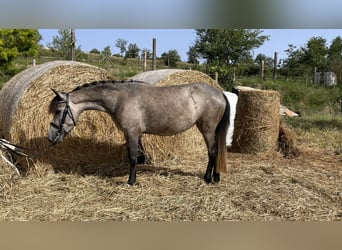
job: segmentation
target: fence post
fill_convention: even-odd
[[[156,70],[156,38],[153,38],[153,46],[152,44],[153,48],[151,49],[153,49],[152,54],[153,52],[152,61],[152,70]]]
[[[71,60],[74,61],[75,61],[75,49],[76,45],[75,36],[75,29],[71,29]]]
[[[260,77],[263,81],[264,79],[264,60],[261,60],[261,63],[260,68],[261,66],[260,71]]]
[[[219,84],[218,81],[218,72],[215,72],[215,80],[217,84]]]
[[[144,55],[143,70],[145,72],[147,68],[147,53],[145,50]]]
[[[276,52],[274,52],[274,61],[273,76],[274,81],[275,80],[277,76],[276,74],[277,72],[277,64],[278,58],[277,60],[278,56],[278,53]]]

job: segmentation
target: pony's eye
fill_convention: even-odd
[[[61,110],[58,110],[54,113],[57,115],[59,115],[61,112]]]

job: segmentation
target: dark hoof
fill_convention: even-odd
[[[219,173],[215,173],[214,172],[213,177],[214,182],[219,182],[220,180],[220,174]]]
[[[129,179],[127,183],[132,186],[134,185],[135,181],[136,180],[133,180]]]
[[[137,163],[140,164],[144,164],[146,160],[146,158],[144,154],[140,154],[142,155],[138,155],[137,159]]]
[[[205,174],[204,179],[207,184],[211,183],[211,177],[206,175]]]

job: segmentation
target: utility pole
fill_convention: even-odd
[[[152,70],[156,70],[156,38],[153,38],[153,43],[152,47],[153,45],[152,51],[152,55],[153,53],[152,58]]]
[[[71,30],[71,60],[74,61],[76,60],[75,53],[76,47],[75,34],[75,30],[73,27]]]

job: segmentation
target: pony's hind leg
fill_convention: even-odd
[[[138,143],[137,161],[138,164],[142,164],[145,163],[145,156],[142,144],[142,136],[139,136]]]
[[[151,159],[148,154],[147,156],[144,150],[144,148],[142,144],[142,135],[139,136],[138,144],[138,148],[137,163],[140,164],[145,164],[143,163],[149,164],[151,163]]]
[[[204,176],[204,180],[209,184],[212,180],[212,176],[214,169],[215,164],[216,156],[215,152],[213,152],[213,146],[211,150],[208,150],[208,163],[205,175]],[[215,177],[214,180],[215,182]]]
[[[209,131],[205,132],[203,128],[199,126],[198,127],[200,131],[201,131],[207,146],[208,154],[208,163],[205,175],[204,174],[204,179],[206,183],[210,183],[212,180],[212,176],[214,177],[214,181],[217,182],[219,181],[220,177],[219,178],[219,173],[216,173],[215,167],[217,152],[217,143],[215,137],[215,129],[213,132]]]
[[[129,175],[128,184],[133,185],[136,181],[136,169],[138,150],[138,136],[127,135],[126,138],[128,154],[130,166],[130,171]]]

